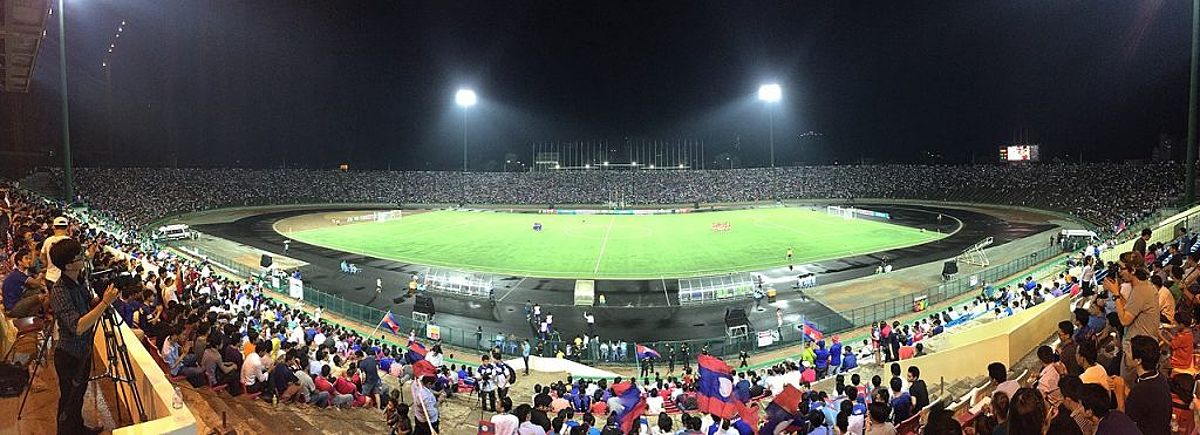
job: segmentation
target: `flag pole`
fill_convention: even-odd
[[[384,317],[380,319],[380,320],[375,327],[372,332],[368,337],[374,337],[375,334],[379,329],[382,324],[390,315],[390,310],[388,310]]]

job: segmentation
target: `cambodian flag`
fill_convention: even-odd
[[[742,420],[753,427],[757,427],[758,417],[757,411],[749,408],[735,396],[733,389],[732,367],[718,358],[703,354],[698,357],[699,379],[697,383],[698,405],[700,411],[712,414],[729,419],[736,415],[741,416]]]
[[[405,355],[405,359],[412,367],[414,377],[419,378],[428,375],[435,375],[438,369],[425,359],[427,351],[424,345],[417,341],[411,339],[407,346],[408,349]]]
[[[383,322],[388,328],[392,330],[394,334],[400,334],[400,326],[398,322],[394,319],[394,315],[389,312],[384,316]]]
[[[615,397],[622,406],[622,410],[618,412],[616,416],[621,428],[622,433],[629,433],[634,424],[644,413],[647,407],[645,399],[641,395],[639,388],[631,380],[626,380],[611,387]]]
[[[802,326],[802,333],[810,339],[814,341],[818,341],[823,339],[823,335],[821,331],[817,329],[816,325],[810,321],[805,321]]]
[[[637,358],[639,359],[656,358],[654,359],[662,358],[658,352],[651,348],[638,344],[636,347]]]
[[[408,342],[407,347],[407,351],[405,357],[406,361],[411,364],[424,360],[427,353],[426,347],[417,341],[413,340]]]

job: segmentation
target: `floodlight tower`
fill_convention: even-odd
[[[455,95],[455,103],[462,108],[463,122],[463,172],[467,172],[467,117],[468,109],[476,104],[477,100],[477,95],[473,90],[464,88],[457,91]]]
[[[773,116],[775,104],[781,100],[782,96],[782,90],[780,85],[773,83],[761,85],[758,91],[758,98],[767,104],[769,123],[770,163],[771,167],[775,167],[773,127]]]
[[[68,206],[74,202],[74,191],[73,168],[70,144],[69,114],[66,61],[64,4],[63,0],[58,0],[58,6],[57,11],[58,15],[59,41],[59,58],[62,112],[62,134],[64,181],[64,195]]]

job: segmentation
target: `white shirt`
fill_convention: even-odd
[[[243,381],[248,387],[258,382],[267,380],[267,373],[264,372],[264,365],[260,356],[255,352],[251,352],[245,359],[242,368],[241,376]]]
[[[543,428],[528,421],[527,421],[520,424],[518,428],[518,435],[547,435]]]
[[[518,433],[519,421],[516,416],[506,413],[493,415],[490,420],[494,428],[494,433],[497,435],[515,435]]]
[[[786,383],[786,380],[782,376],[778,375],[767,376],[766,381],[772,394],[772,396],[776,396],[782,393]]]
[[[646,415],[657,415],[663,412],[663,397],[656,395],[655,396],[651,396],[646,399],[647,408]]]
[[[54,235],[49,237],[43,242],[42,247],[43,258],[48,260],[50,250],[54,243],[69,238],[68,236]],[[61,275],[61,270],[56,267],[52,262],[46,260],[46,265],[45,278],[50,281],[57,282]]]

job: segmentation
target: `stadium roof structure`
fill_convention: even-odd
[[[0,0],[0,92],[28,92],[38,51],[43,40],[49,12],[49,0]]]

